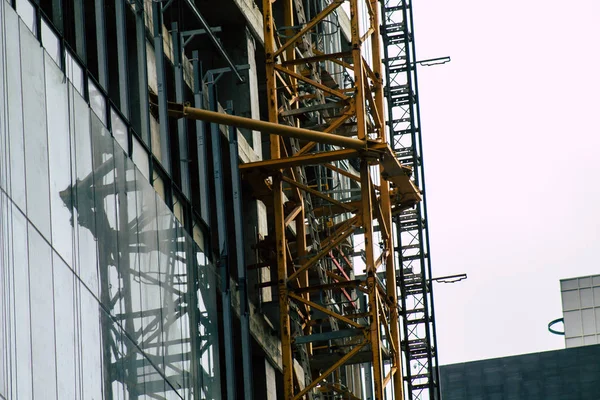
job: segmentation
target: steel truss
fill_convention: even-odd
[[[399,210],[411,207],[420,199],[419,192],[409,181],[410,169],[401,166],[391,154],[384,135],[384,101],[380,58],[379,9],[377,0],[349,0],[351,37],[349,49],[335,49],[322,43],[323,35],[343,0],[322,1],[320,9],[304,9],[303,1],[287,0],[277,2],[277,15],[283,15],[282,21],[276,21],[272,1],[263,0],[263,10],[269,122],[294,127],[305,125],[326,134],[355,137],[362,142],[362,149],[346,150],[324,145],[318,140],[303,142],[287,140],[276,134],[271,135],[270,160],[241,166],[244,171],[270,177],[269,185],[272,193],[273,224],[276,274],[282,347],[284,399],[318,398],[320,393],[336,396],[361,396],[347,384],[345,365],[369,362],[372,366],[374,397],[382,400],[389,383],[395,399],[402,399],[403,388],[392,230],[392,208]],[[329,176],[344,170],[333,165],[333,160],[359,160],[356,174],[346,174],[360,195],[355,199],[326,193],[328,187],[317,179],[314,190],[307,183],[307,177]],[[349,239],[359,231],[364,237],[364,261],[366,274],[360,278],[353,275],[353,264],[344,254],[344,248],[353,245]],[[364,293],[367,306],[361,309],[355,293]],[[298,376],[294,367],[295,358],[304,370],[304,377]],[[365,29],[359,21],[362,10],[367,10]],[[384,279],[379,279],[378,271],[384,272]],[[334,74],[336,69],[344,74]]]
[[[407,388],[407,399],[440,399],[440,392],[437,369],[438,365],[437,358],[434,313],[428,235],[419,110],[417,76],[413,31],[412,0],[381,0],[383,17],[382,30],[386,79],[386,88],[385,92],[388,104],[388,123],[392,148],[399,161],[413,168],[414,179],[423,192],[423,200],[413,208],[407,209],[394,217],[394,225],[397,239],[396,258],[401,267],[399,271],[399,286],[401,294],[403,337],[402,346],[405,362],[405,373]]]

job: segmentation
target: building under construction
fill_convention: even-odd
[[[0,0],[0,399],[440,399],[436,348],[411,0]]]

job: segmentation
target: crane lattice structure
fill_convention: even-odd
[[[404,164],[412,167],[415,181],[423,193],[423,201],[395,216],[394,221],[397,240],[396,255],[399,266],[399,287],[401,292],[403,337],[402,346],[405,362],[405,374],[407,385],[407,400],[437,399],[441,398],[437,370],[437,360],[434,312],[428,237],[426,202],[419,109],[417,77],[412,10],[412,0],[382,0],[383,19],[382,30],[386,79],[386,96],[388,104],[388,125],[391,138],[391,145],[399,160]]]
[[[260,246],[265,266],[272,268],[272,281],[261,283],[262,287],[276,287],[283,374],[284,399],[360,398],[364,389],[361,384],[352,386],[348,366],[362,365],[374,398],[404,399],[404,376],[413,365],[409,356],[407,368],[402,366],[402,351],[413,350],[407,298],[414,295],[410,281],[406,255],[401,260],[400,276],[397,276],[395,232],[401,249],[414,248],[415,244],[402,241],[404,231],[417,235],[420,247],[427,242],[422,239],[421,193],[412,179],[413,168],[421,168],[414,155],[400,162],[394,111],[386,122],[381,54],[380,5],[379,0],[324,0],[306,6],[302,0],[264,0],[262,4],[265,49],[268,122],[217,113],[173,103],[168,104],[168,115],[197,119],[270,133],[270,156],[263,161],[241,164],[239,168],[256,197],[266,204],[269,211],[270,234]],[[337,47],[326,40],[337,17],[336,12],[343,3],[349,3],[350,43]],[[421,269],[417,288],[427,295],[425,269]],[[336,180],[344,190],[332,190],[328,182]],[[392,146],[387,142],[386,125],[391,125]],[[412,216],[419,229],[403,222]],[[364,249],[356,253],[357,241],[362,241]],[[409,390],[414,390],[413,376],[409,376]],[[401,345],[401,326],[407,336]],[[397,282],[403,286],[399,300]],[[400,310],[406,322],[401,324]],[[413,109],[415,101],[407,100]]]

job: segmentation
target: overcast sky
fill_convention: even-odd
[[[600,273],[600,55],[600,2],[596,0],[548,1],[417,0],[413,2],[418,59],[451,56],[451,64],[419,68],[419,80],[432,261],[435,276],[467,272],[469,280],[454,284],[436,284],[435,291],[439,356],[441,364],[564,348],[564,338],[548,333],[547,322],[562,316],[559,279]]]

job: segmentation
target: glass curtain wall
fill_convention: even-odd
[[[139,170],[120,145],[121,125],[112,123],[113,133],[106,128],[110,110],[92,101],[92,108],[83,96],[81,76],[60,65],[64,56],[47,53],[28,26],[4,0],[0,2],[0,398],[77,399],[131,399],[146,398],[185,399],[220,399],[218,354],[217,277],[201,248],[187,233],[147,180],[147,164]]]

